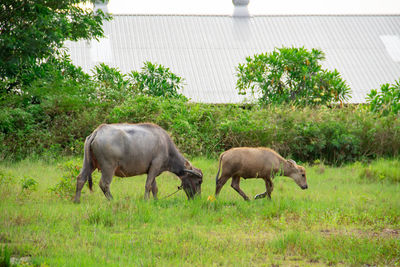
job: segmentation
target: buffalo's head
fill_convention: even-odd
[[[201,187],[203,175],[202,171],[200,169],[190,166],[191,169],[185,169],[183,170],[183,174],[184,175],[180,176],[182,183],[181,187],[182,187],[186,194],[188,198],[189,199],[193,199],[196,194],[200,195],[201,193]]]

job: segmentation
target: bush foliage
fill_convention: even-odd
[[[142,97],[132,99],[112,109],[106,120],[108,122],[133,122],[150,121],[160,125],[169,131],[177,144],[183,151],[191,154],[214,155],[231,147],[244,146],[267,146],[275,149],[285,156],[290,156],[298,160],[311,162],[317,159],[336,164],[380,156],[397,156],[400,147],[399,132],[400,123],[391,116],[383,118],[362,108],[355,107],[339,108],[300,108],[292,106],[243,108],[237,105],[216,105],[187,103],[182,101],[162,100],[156,98]]]
[[[338,108],[301,108],[292,106],[244,108],[238,105],[217,105],[188,103],[186,100],[144,96],[129,97],[119,105],[102,107],[91,106],[67,113],[43,112],[41,105],[31,105],[29,109],[3,109],[0,123],[2,127],[2,158],[23,158],[30,154],[43,155],[79,154],[83,153],[83,141],[100,123],[130,122],[128,123],[152,122],[161,126],[169,132],[181,151],[193,155],[215,156],[226,149],[239,146],[268,146],[280,152],[283,156],[292,157],[297,160],[312,162],[317,159],[329,163],[340,164],[345,162],[385,156],[396,156],[400,150],[400,121],[392,115],[382,117],[365,109],[356,107]],[[31,115],[39,109],[41,116]],[[11,120],[7,127],[6,122]],[[41,123],[36,123],[43,119]]]
[[[320,50],[314,49],[310,51],[304,48],[289,48],[284,47],[276,49],[270,53],[257,54],[252,57],[248,57],[245,64],[239,64],[237,71],[237,88],[240,94],[246,94],[249,89],[252,95],[258,94],[260,104],[294,104],[302,106],[308,106],[325,105],[333,103],[340,103],[349,98],[350,89],[337,71],[329,71],[322,68],[320,61],[325,59],[324,53]]]
[[[400,80],[394,82],[394,84],[389,84],[389,83],[381,85],[380,91],[375,89],[370,92],[367,97],[367,100],[370,105],[371,111],[378,113],[382,115],[395,114],[400,114]]]
[[[216,156],[221,152],[232,147],[245,146],[265,146],[273,148],[286,157],[292,157],[296,160],[312,162],[318,160],[334,164],[383,156],[397,156],[400,149],[400,120],[393,114],[383,116],[362,107],[353,106],[341,108],[315,107],[306,107],[287,105],[274,106],[270,105],[261,106],[228,104],[224,105],[200,104],[191,103],[177,92],[180,88],[181,79],[176,79],[177,75],[172,75],[168,69],[160,66],[157,81],[162,84],[173,77],[174,82],[162,89],[163,85],[156,90],[167,91],[163,96],[154,95],[147,90],[137,91],[136,82],[127,75],[121,74],[119,70],[102,64],[94,68],[92,76],[86,74],[79,68],[73,66],[68,58],[64,57],[62,61],[42,64],[37,70],[40,77],[20,91],[4,95],[0,100],[0,159],[20,159],[30,156],[53,158],[65,155],[82,154],[84,139],[101,123],[122,123],[153,122],[166,129],[182,152],[194,155]]]

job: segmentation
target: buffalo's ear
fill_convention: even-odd
[[[297,165],[295,161],[291,159],[287,160],[288,163],[292,165],[294,166],[292,167],[297,167]]]
[[[190,173],[200,178],[204,177],[203,176],[202,173],[200,173],[196,171],[186,169],[182,170],[185,172]]]
[[[187,169],[192,169],[192,165],[191,164],[187,159],[184,164],[186,170]]]

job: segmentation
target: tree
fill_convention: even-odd
[[[325,105],[334,102],[341,102],[347,99],[350,90],[347,84],[336,70],[332,71],[324,70],[320,63],[325,57],[322,51],[316,49],[308,50],[304,48],[283,48],[276,49],[270,53],[265,53],[246,58],[246,64],[239,64],[237,71],[237,88],[240,94],[246,94],[249,89],[253,95],[258,93],[260,103],[265,104],[273,104],[292,103],[303,106],[308,105]]]
[[[99,10],[96,13],[91,9],[84,8],[83,4],[89,2],[81,0],[2,0],[0,4],[0,79],[2,82],[7,81],[11,86],[22,82],[21,77],[22,73],[35,66],[38,66],[49,58],[56,56],[63,44],[65,40],[96,39],[103,36],[103,29],[102,31],[103,20],[110,20],[111,17]]]
[[[137,71],[132,71],[130,74],[131,82],[132,86],[137,93],[152,96],[160,96],[168,98],[185,98],[179,91],[183,89],[183,79],[170,71],[169,68],[162,66],[164,65],[154,64],[150,62],[145,62],[143,67],[141,68],[141,72]]]

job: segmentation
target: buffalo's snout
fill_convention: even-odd
[[[191,166],[192,170],[186,169],[184,171],[184,175],[180,177],[182,181],[182,187],[187,195],[188,199],[192,199],[197,195],[201,195],[201,187],[203,175],[202,170],[192,167]]]
[[[306,190],[304,189],[308,189],[308,185],[304,185],[300,187],[302,188],[300,189]]]
[[[201,189],[199,188],[186,187],[184,186],[183,188],[189,200],[192,199],[194,199],[195,196],[200,195],[201,195]]]
[[[186,194],[188,198],[188,199],[192,199],[197,195],[201,195],[201,190],[202,178],[198,178],[194,179],[192,178],[184,177],[182,180],[182,187]]]

